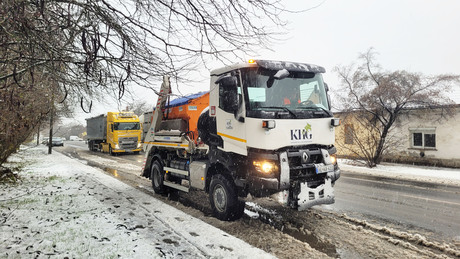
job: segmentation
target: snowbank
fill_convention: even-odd
[[[224,232],[133,188],[103,173],[99,170],[55,152],[51,155],[46,155],[46,149],[42,146],[22,150],[10,159],[10,163],[24,165],[19,174],[23,180],[16,185],[3,185],[0,191],[0,257],[5,258],[43,257],[104,258],[112,257],[131,258],[240,258],[244,257],[273,258],[273,256],[251,246],[243,241]]]
[[[338,161],[340,169],[345,172],[349,172],[373,175],[403,179],[418,181],[440,183],[440,184],[459,185],[460,187],[460,170],[458,169],[445,168],[421,166],[416,166],[399,164],[383,163],[374,168],[370,168],[363,166],[352,165],[352,161],[344,159],[339,159]]]

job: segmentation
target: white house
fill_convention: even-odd
[[[460,145],[460,105],[451,106],[451,114],[447,113],[446,107],[441,107],[433,109],[424,108],[410,109],[405,110],[395,123],[388,137],[392,144],[388,148],[383,158],[383,161],[399,162],[414,164],[439,166],[454,167],[460,167],[460,150],[458,149]],[[338,147],[338,154],[342,157],[349,157],[354,156],[346,149],[350,145],[355,145],[352,135],[357,136],[357,134],[352,134],[359,126],[348,118],[344,122],[336,131],[336,144]],[[345,118],[347,114],[343,113],[336,113],[336,117]]]

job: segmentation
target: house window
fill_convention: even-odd
[[[411,147],[414,148],[428,149],[432,149],[436,148],[436,139],[435,128],[410,128],[409,130],[411,134]]]
[[[353,145],[354,143],[353,138],[354,140],[354,129],[352,124],[346,124],[344,130],[345,135],[344,139],[344,143],[347,144]]]

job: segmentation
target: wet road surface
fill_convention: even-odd
[[[336,203],[332,205],[324,205],[316,208],[321,211],[328,211],[339,214],[344,214],[359,219],[377,223],[381,225],[390,225],[394,228],[402,231],[415,232],[421,231],[442,241],[460,240],[460,187],[395,179],[361,174],[343,171],[341,177],[337,182],[335,186]],[[66,153],[77,152],[101,157],[113,160],[120,163],[131,164],[140,168],[143,164],[144,154],[136,155],[132,154],[113,156],[106,154],[89,151],[85,143],[81,141],[66,141],[66,148],[60,149]],[[122,176],[134,184],[141,171],[130,172],[137,177],[132,178],[128,175]],[[117,177],[117,170],[107,165],[104,170]],[[146,188],[150,188],[148,179],[142,183]]]
[[[344,212],[351,216],[362,218],[373,218],[390,222],[396,225],[400,225],[402,229],[423,229],[440,234],[449,239],[460,236],[460,187],[412,181],[365,175],[349,172],[342,172],[342,176],[337,182],[335,187],[336,201],[332,206],[328,206],[329,209],[339,212]]]

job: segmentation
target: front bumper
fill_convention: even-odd
[[[277,199],[280,203],[290,206],[299,210],[305,210],[315,205],[324,204],[330,204],[334,203],[334,195],[333,186],[335,182],[340,176],[340,170],[337,165],[331,162],[330,155],[327,150],[323,149],[316,151],[320,157],[311,162],[300,165],[290,160],[291,156],[286,152],[279,153],[279,172],[271,176],[264,176],[256,172],[250,172],[247,181],[248,192],[257,197],[268,196],[278,193]]]

